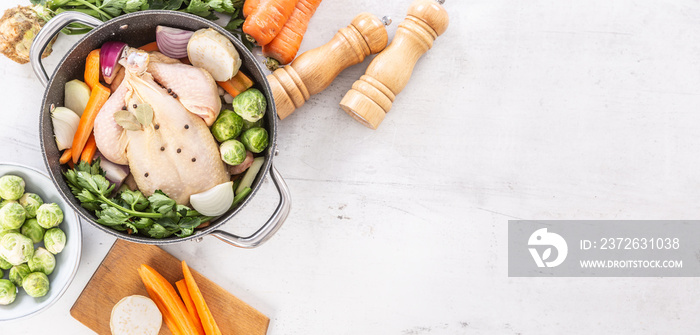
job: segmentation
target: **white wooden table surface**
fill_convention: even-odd
[[[445,5],[451,16],[449,29],[419,62],[411,80],[378,130],[373,131],[354,121],[337,106],[342,96],[363,72],[369,61],[345,70],[329,88],[279,125],[279,154],[274,161],[293,193],[293,209],[286,223],[273,239],[256,250],[235,249],[213,238],[164,248],[272,318],[269,334],[565,334],[580,333],[691,334],[699,328],[700,288],[698,278],[507,278],[507,219],[697,219],[700,207],[700,3],[692,0],[596,0],[582,1],[448,0]],[[0,160],[45,169],[39,149],[38,116],[43,89],[28,65],[21,66],[4,59],[0,61],[2,106]],[[69,290],[52,308],[33,318],[0,325],[2,334],[92,334],[69,315],[69,309],[115,239],[85,224],[81,265]],[[393,16],[392,36],[411,1],[327,0],[318,8],[302,46],[302,51],[322,45],[361,11]],[[269,179],[250,206],[225,229],[243,233],[255,230],[273,210],[278,197]],[[63,36],[46,62],[52,67],[76,39]],[[2,8],[29,1],[4,0]]]

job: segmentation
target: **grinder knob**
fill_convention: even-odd
[[[323,46],[304,52],[289,65],[276,70],[271,74],[267,76],[274,98],[278,115],[282,119],[286,118],[297,108],[301,107],[311,96],[324,90],[337,76],[340,72],[350,66],[362,62],[366,56],[380,52],[385,48],[388,42],[388,35],[384,23],[374,15],[367,13],[362,13],[355,17],[350,25],[339,30],[333,38]]]
[[[416,62],[425,52],[431,48],[435,39],[447,29],[449,22],[448,14],[442,6],[434,0],[415,0],[409,8],[407,16],[397,29],[396,35],[389,46],[385,50],[375,57],[362,77],[356,81],[340,102],[340,106],[350,115],[363,124],[375,130],[383,120],[386,114],[390,109],[397,94],[401,92],[409,80]]]

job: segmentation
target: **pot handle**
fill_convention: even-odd
[[[30,59],[31,65],[35,74],[41,82],[43,86],[47,86],[49,78],[41,61],[41,56],[49,43],[59,31],[75,21],[92,27],[96,27],[103,23],[98,19],[84,13],[69,11],[57,15],[46,23],[35,37],[30,50]]]
[[[213,231],[210,235],[216,237],[222,241],[234,246],[249,249],[254,248],[264,243],[276,233],[289,215],[291,207],[291,195],[287,184],[274,166],[270,167],[270,175],[280,195],[280,201],[275,211],[265,224],[259,230],[247,237],[242,237],[220,230]]]

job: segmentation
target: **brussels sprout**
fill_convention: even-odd
[[[232,165],[236,165],[240,164],[245,160],[246,154],[246,149],[244,145],[240,142],[236,140],[228,140],[221,144],[220,149],[221,157],[223,161],[227,164]]]
[[[18,233],[20,232],[19,229],[12,229],[8,230],[1,230],[0,233],[0,238],[1,238],[5,235],[11,233]]]
[[[29,261],[34,254],[34,248],[32,240],[19,233],[9,233],[0,238],[0,255],[8,262],[13,265],[18,265]]]
[[[0,254],[0,269],[5,270],[10,270],[13,265],[5,260]]]
[[[263,94],[258,90],[254,88],[251,88],[238,95],[233,99],[232,104],[234,111],[244,119],[248,121],[253,122],[260,120],[265,114],[267,106],[267,101]]]
[[[43,204],[43,200],[37,194],[31,193],[26,193],[19,199],[19,203],[25,208],[27,214],[27,218],[35,218],[37,209]]]
[[[254,122],[246,121],[248,120],[243,120],[243,126],[242,131],[244,132],[248,130],[249,129],[256,127],[262,127],[264,122],[263,119],[261,119],[259,120]]]
[[[44,235],[46,230],[40,226],[35,218],[31,218],[33,219],[29,219],[22,225],[20,230],[21,234],[31,239],[33,243],[40,243],[44,239]]]
[[[19,287],[23,286],[21,284],[23,280],[26,276],[32,272],[27,264],[19,264],[21,265],[13,266],[10,270],[9,275],[9,279],[12,283],[18,287]]]
[[[58,254],[64,249],[66,242],[66,236],[64,232],[59,228],[52,228],[47,231],[44,235],[44,245],[46,249],[50,252],[54,254]]]
[[[0,279],[0,305],[7,305],[11,304],[15,300],[17,292],[17,288],[10,280],[4,279]]]
[[[7,200],[17,200],[21,197],[24,192],[25,184],[24,180],[20,177],[12,175],[6,175],[1,177],[0,178],[0,198]]]
[[[222,142],[235,138],[240,135],[243,127],[244,120],[237,114],[230,110],[223,110],[217,119],[212,126],[211,131],[213,135],[217,141]]]
[[[17,229],[21,227],[26,217],[26,211],[23,206],[16,202],[12,202],[14,203],[9,203],[1,208],[0,209],[0,229],[7,230],[13,229]]]
[[[38,247],[34,253],[33,257],[28,261],[28,265],[32,272],[42,272],[49,276],[52,273],[56,265],[56,261],[54,255],[50,252],[44,248]]]
[[[1,208],[10,203],[15,203],[18,201],[12,200],[4,200],[0,201],[0,208]]]
[[[63,213],[61,209],[57,204],[53,203],[46,203],[41,205],[37,211],[36,219],[37,219],[39,225],[45,229],[49,229],[59,225],[63,220]]]
[[[33,272],[28,275],[24,278],[22,282],[22,286],[26,293],[31,296],[36,298],[44,296],[49,290],[49,281],[47,275],[42,272]]]
[[[268,145],[268,135],[267,131],[263,128],[259,127],[255,127],[245,131],[241,137],[241,142],[245,145],[246,149],[254,153],[259,153],[263,151]]]

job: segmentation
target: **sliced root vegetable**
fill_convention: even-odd
[[[201,321],[198,315],[194,302],[191,297],[187,288],[186,281],[183,279],[176,282],[176,287],[188,311],[199,325],[201,325]]]
[[[194,32],[186,30],[158,25],[156,29],[156,40],[158,48],[165,56],[178,59],[187,57],[187,46],[190,38]]]
[[[81,118],[71,146],[73,163],[77,163],[80,157],[94,126],[94,122],[97,115],[102,107],[109,98],[111,91],[98,82],[92,89],[91,96],[88,102],[88,104]]]
[[[264,157],[258,157],[253,160],[253,162],[244,175],[240,183],[236,189],[234,193],[238,194],[243,191],[243,189],[251,187],[254,180],[258,173],[262,167],[265,159]]]
[[[100,64],[101,72],[106,83],[110,85],[117,75],[118,72],[121,67],[119,61],[124,55],[124,49],[127,47],[126,43],[115,41],[110,41],[103,44],[100,50]]]
[[[190,195],[190,203],[195,210],[200,213],[207,216],[218,216],[223,214],[230,208],[234,198],[233,183],[229,181],[215,186],[209,190],[196,194]]]
[[[89,100],[91,91],[89,86],[83,82],[79,80],[75,79],[65,83],[64,90],[64,106],[69,109],[75,112],[79,116],[81,116]]]
[[[92,89],[99,83],[100,73],[100,49],[95,49],[90,52],[86,58],[86,62],[84,75],[85,83]]]
[[[156,335],[159,333],[162,323],[162,314],[154,301],[146,297],[139,295],[132,295],[121,299],[112,309],[110,320],[110,328],[113,335],[126,335],[131,334]]]
[[[183,273],[186,285],[194,303],[202,323],[203,328],[206,335],[221,335],[221,332],[218,327],[209,308],[206,303],[202,294],[195,281],[190,269],[183,259],[182,264]]]
[[[78,129],[81,118],[73,111],[65,107],[56,107],[51,113],[51,117],[56,143],[59,150],[69,149],[72,146],[77,129]]]
[[[236,49],[228,38],[211,28],[197,30],[189,40],[187,47],[187,54],[190,61],[194,66],[202,68],[208,71],[216,81],[229,81],[239,69],[241,65],[241,59]]]
[[[230,80],[222,82],[217,82],[220,87],[222,88],[234,98],[241,93],[245,91],[253,86],[253,81],[241,71],[238,71]]]
[[[139,269],[139,273],[143,282],[146,287],[151,289],[156,298],[154,300],[158,299],[162,302],[167,314],[172,315],[176,328],[183,334],[197,334],[201,335],[205,333],[197,325],[189,314],[184,304],[177,294],[174,288],[163,276],[148,265],[142,264]]]

